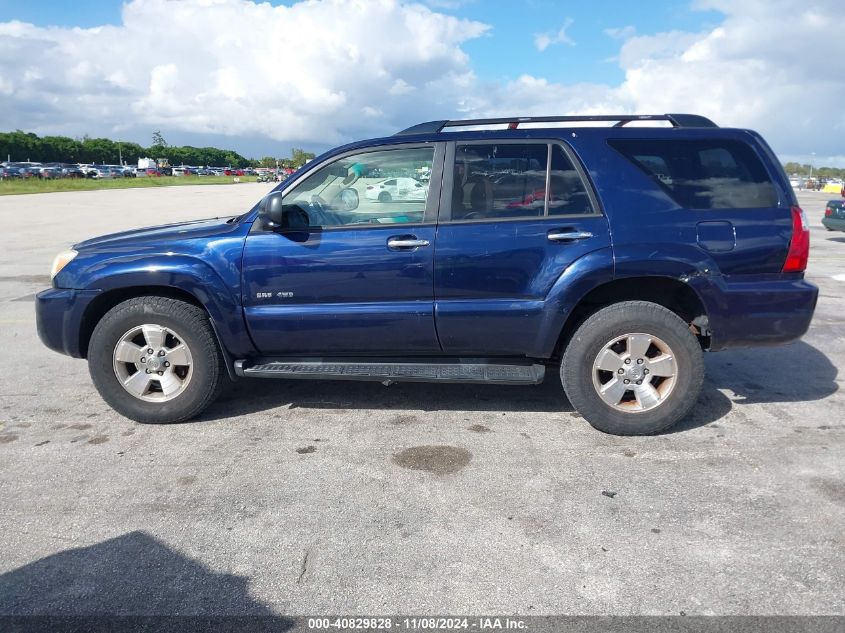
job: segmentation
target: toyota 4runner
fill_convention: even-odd
[[[87,360],[98,393],[118,412],[140,422],[176,422],[196,416],[212,403],[226,382],[240,377],[418,381],[536,385],[557,368],[570,403],[597,429],[614,434],[651,434],[667,429],[694,407],[703,381],[702,351],[789,342],[807,331],[816,304],[817,288],[803,279],[809,251],[808,223],[773,152],[757,132],[722,128],[696,114],[542,117],[427,122],[389,137],[353,143],[330,151],[302,168],[243,215],[130,231],[87,240],[58,255],[52,269],[53,286],[37,296],[38,332],[48,348]]]

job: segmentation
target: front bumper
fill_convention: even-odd
[[[822,218],[822,223],[826,228],[830,230],[845,231],[845,219],[829,217],[826,216]]]
[[[99,291],[77,290],[53,288],[37,293],[35,303],[37,330],[40,339],[47,347],[60,353],[75,357],[82,357],[85,351],[80,348],[82,325],[86,310],[93,299],[98,296]]]
[[[710,351],[716,351],[732,347],[775,345],[791,342],[803,336],[808,329],[814,313],[818,295],[818,287],[800,278],[745,281],[733,281],[722,277],[717,282],[718,292],[712,294],[713,299],[707,307],[711,332]]]

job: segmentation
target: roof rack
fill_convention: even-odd
[[[672,113],[659,115],[652,114],[646,115],[588,115],[566,116],[514,117],[477,119],[431,121],[418,124],[396,133],[395,136],[440,133],[444,128],[506,124],[510,130],[517,129],[520,124],[525,123],[592,122],[616,121],[615,127],[621,127],[631,122],[638,121],[669,121],[673,127],[688,127],[711,128],[718,127],[713,121],[701,115]]]

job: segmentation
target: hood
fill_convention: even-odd
[[[112,246],[136,243],[144,244],[157,243],[172,240],[178,240],[211,236],[227,232],[238,224],[235,217],[224,217],[169,224],[126,231],[92,238],[75,244],[72,248],[76,250],[95,248],[103,246]]]

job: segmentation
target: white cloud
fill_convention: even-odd
[[[566,33],[573,23],[572,18],[567,17],[562,26],[556,31],[554,31],[534,34],[534,42],[537,49],[542,52],[546,50],[550,45],[557,44],[565,44],[571,46],[575,46],[575,41]]]
[[[843,165],[842,152],[845,126],[845,57],[841,53],[838,16],[841,12],[841,0],[744,0],[740,3],[723,0],[701,0],[695,5],[702,9],[716,9],[726,13],[723,23],[699,33],[677,31],[629,37],[622,45],[618,59],[626,77],[620,85],[567,85],[526,76],[511,84],[490,86],[484,103],[477,103],[475,115],[537,114],[694,112],[710,117],[720,125],[756,129],[783,155],[817,154],[816,164]]]
[[[840,0],[813,0],[806,2],[779,0],[745,0],[741,3],[712,0],[698,3],[703,8],[715,8],[726,12],[726,19],[717,27],[700,34],[667,33],[649,37],[634,37],[623,45],[620,58],[627,79],[616,91],[622,104],[644,111],[691,111],[709,116],[721,125],[757,128],[772,142],[776,150],[798,154],[813,151],[830,155],[841,153],[845,119],[845,61],[837,41],[840,30],[837,17],[841,9]]]
[[[20,128],[41,133],[104,134],[133,129],[136,140],[147,141],[150,130],[176,131],[207,139],[225,135],[324,145],[387,133],[422,120],[462,116],[638,112],[698,112],[722,125],[757,128],[782,155],[816,155],[815,165],[841,159],[845,126],[845,62],[840,43],[841,0],[698,0],[695,7],[723,12],[719,25],[698,32],[672,31],[645,36],[625,27],[606,31],[621,42],[617,61],[626,76],[617,86],[598,83],[565,84],[527,74],[509,82],[486,82],[476,77],[462,45],[491,31],[487,25],[439,13],[422,4],[403,4],[396,0],[322,0],[277,7],[243,0],[135,0],[124,7],[122,24],[91,29],[41,28],[19,22],[0,23],[0,120],[4,129]],[[569,43],[570,19],[560,29],[546,34],[537,48]]]
[[[460,44],[487,32],[487,25],[438,13],[422,5],[405,5],[396,0],[330,0],[275,7],[246,0],[135,0],[124,5],[122,24],[89,29],[43,28],[18,22],[0,24],[0,107],[4,129],[19,127],[39,132],[79,134],[89,132],[106,134],[130,123],[140,128],[180,130],[196,133],[259,136],[288,141],[334,143],[356,137],[378,134],[431,116],[432,99],[420,100],[419,93],[430,94],[435,85],[440,97],[453,105],[472,71]]]
[[[606,28],[603,32],[612,39],[621,40],[626,40],[633,36],[636,32],[635,26],[631,25],[627,25],[623,27]]]

